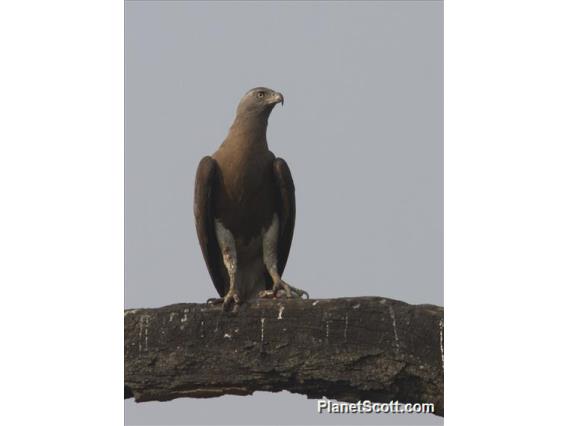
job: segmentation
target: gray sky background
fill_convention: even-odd
[[[414,303],[443,304],[443,197],[443,5],[442,1],[235,3],[126,1],[125,12],[125,307],[156,307],[179,302],[201,302],[216,295],[199,249],[192,214],[194,174],[200,158],[215,151],[226,135],[240,97],[250,88],[262,85],[282,92],[286,100],[284,108],[277,107],[270,117],[268,139],[272,152],[288,160],[296,185],[297,208],[296,231],[284,279],[310,292],[313,298],[378,295]],[[442,424],[442,419],[431,415],[317,415],[315,400],[283,392],[277,394],[257,393],[248,397],[229,396],[205,400],[188,399],[140,404],[125,400],[126,424],[138,424]]]

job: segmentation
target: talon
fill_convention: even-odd
[[[309,294],[305,291],[292,286],[282,280],[278,280],[273,286],[272,290],[264,290],[258,293],[258,298],[274,298],[278,299],[287,298],[298,298],[302,299],[304,295],[309,300]]]
[[[285,296],[287,298],[302,298],[305,294],[308,299],[309,298],[309,294],[303,290],[302,290],[290,285],[283,280],[279,280],[274,286],[273,292],[277,295],[276,297],[280,298]]]
[[[276,297],[274,291],[272,290],[263,290],[258,293],[258,297],[261,298],[274,298]]]
[[[234,302],[235,306],[240,304],[241,302],[239,295],[234,291],[229,291],[226,296],[222,299],[223,301],[223,309],[224,311],[228,311]]]
[[[301,289],[291,286],[289,286],[291,290],[295,295],[301,299],[305,294],[307,300],[308,299],[309,299],[309,293]]]
[[[290,286],[282,280],[280,282],[280,289],[281,287],[284,291],[287,298],[292,298],[292,294]]]

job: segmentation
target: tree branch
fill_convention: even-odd
[[[183,397],[213,397],[227,394],[248,395],[258,390],[275,392],[286,390],[313,398],[325,397],[342,401],[369,400],[375,402],[434,402],[436,414],[443,415],[443,308],[432,305],[411,305],[398,301],[376,297],[310,300],[261,300],[242,305],[236,313],[223,312],[221,307],[202,304],[178,304],[155,309],[125,310],[125,398],[134,397],[137,402],[154,400],[163,401]]]

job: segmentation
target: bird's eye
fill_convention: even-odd
[[[261,91],[257,93],[257,97],[259,98],[263,98],[265,96],[265,92]]]

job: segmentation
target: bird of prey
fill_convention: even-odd
[[[198,238],[209,273],[220,298],[210,299],[209,303],[222,303],[226,311],[233,303],[237,305],[253,298],[309,297],[308,293],[292,286],[281,279],[287,262],[293,235],[295,220],[295,188],[287,163],[269,150],[266,135],[269,115],[277,103],[285,104],[283,94],[264,87],[257,87],[247,92],[238,105],[235,118],[226,138],[214,154],[203,158],[200,162],[196,174],[194,200],[194,212]]]

